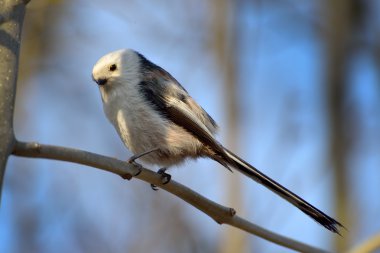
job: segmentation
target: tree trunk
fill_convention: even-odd
[[[228,133],[226,140],[226,145],[228,148],[236,151],[238,146],[238,130],[239,114],[237,98],[237,77],[236,68],[238,53],[236,49],[237,37],[237,29],[235,17],[236,7],[239,4],[225,0],[213,0],[213,18],[212,22],[213,42],[211,45],[215,52],[215,56],[219,65],[219,69],[223,76],[224,88],[224,107],[226,114],[226,126]],[[226,227],[226,231],[222,238],[219,250],[221,253],[240,252],[247,252],[246,238],[245,234],[231,227]],[[227,192],[227,197],[229,204],[238,210],[241,210],[243,205],[242,198],[241,181],[239,177],[235,175],[231,176],[226,184]]]
[[[15,139],[13,128],[13,115],[15,99],[16,88],[18,69],[18,63],[22,25],[25,13],[25,7],[26,1],[16,0],[4,0],[2,3],[0,15],[0,99],[0,179],[0,204],[1,202],[1,191],[7,160],[14,147]]]
[[[331,1],[325,1],[325,10],[327,18],[327,31],[325,35],[326,47],[326,79],[329,118],[330,130],[330,156],[334,179],[333,183],[335,196],[334,199],[336,214],[336,218],[345,226],[349,229],[351,223],[349,217],[348,195],[349,191],[348,186],[348,174],[346,165],[348,150],[347,128],[345,122],[347,122],[344,112],[345,99],[347,90],[347,84],[348,68],[350,57],[350,26],[351,22],[350,9],[351,1],[341,0],[333,0]],[[337,237],[335,241],[335,252],[345,252],[348,248],[348,239]]]

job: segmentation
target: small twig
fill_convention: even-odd
[[[129,178],[134,177],[149,183],[156,185],[165,190],[175,195],[206,214],[213,219],[219,224],[228,224],[234,227],[238,228],[279,245],[301,252],[319,253],[328,252],[321,249],[316,248],[270,231],[256,225],[238,216],[233,208],[223,206],[204,197],[198,193],[173,180],[166,184],[162,184],[160,175],[137,164],[132,164],[108,157],[85,151],[63,147],[53,146],[34,143],[17,142],[13,151],[14,155],[19,156],[37,158],[44,158],[72,162],[90,166],[117,174],[124,178]]]

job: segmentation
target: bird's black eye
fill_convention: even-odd
[[[109,70],[111,71],[115,71],[117,68],[116,64],[112,64],[111,66],[110,64]]]

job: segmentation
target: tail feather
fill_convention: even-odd
[[[292,204],[320,224],[329,230],[335,233],[340,234],[338,228],[344,226],[334,219],[330,217],[315,207],[310,204],[300,197],[273,180],[234,154],[226,149],[225,148],[226,159],[229,165],[236,169],[247,176],[259,183],[263,185]]]

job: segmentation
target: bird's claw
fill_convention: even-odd
[[[165,184],[169,183],[171,179],[171,175],[165,172],[166,170],[166,168],[162,168],[160,169],[159,169],[157,173],[161,175],[161,181],[164,185]]]
[[[138,158],[138,157],[134,155],[130,157],[127,161],[128,164],[131,164],[135,166],[136,168],[137,166],[138,171],[132,175],[128,173],[122,175],[120,176],[124,179],[131,180],[132,178],[133,177],[138,176],[142,171],[142,166],[134,161]]]
[[[152,184],[151,185],[152,190],[157,191],[158,191],[158,187],[156,185]]]
[[[161,181],[163,185],[164,185],[170,182],[171,178],[171,175],[165,172],[167,168],[162,168],[157,171],[157,172],[161,177]],[[156,185],[152,184],[151,185],[152,190],[157,191],[158,189],[158,187]]]

